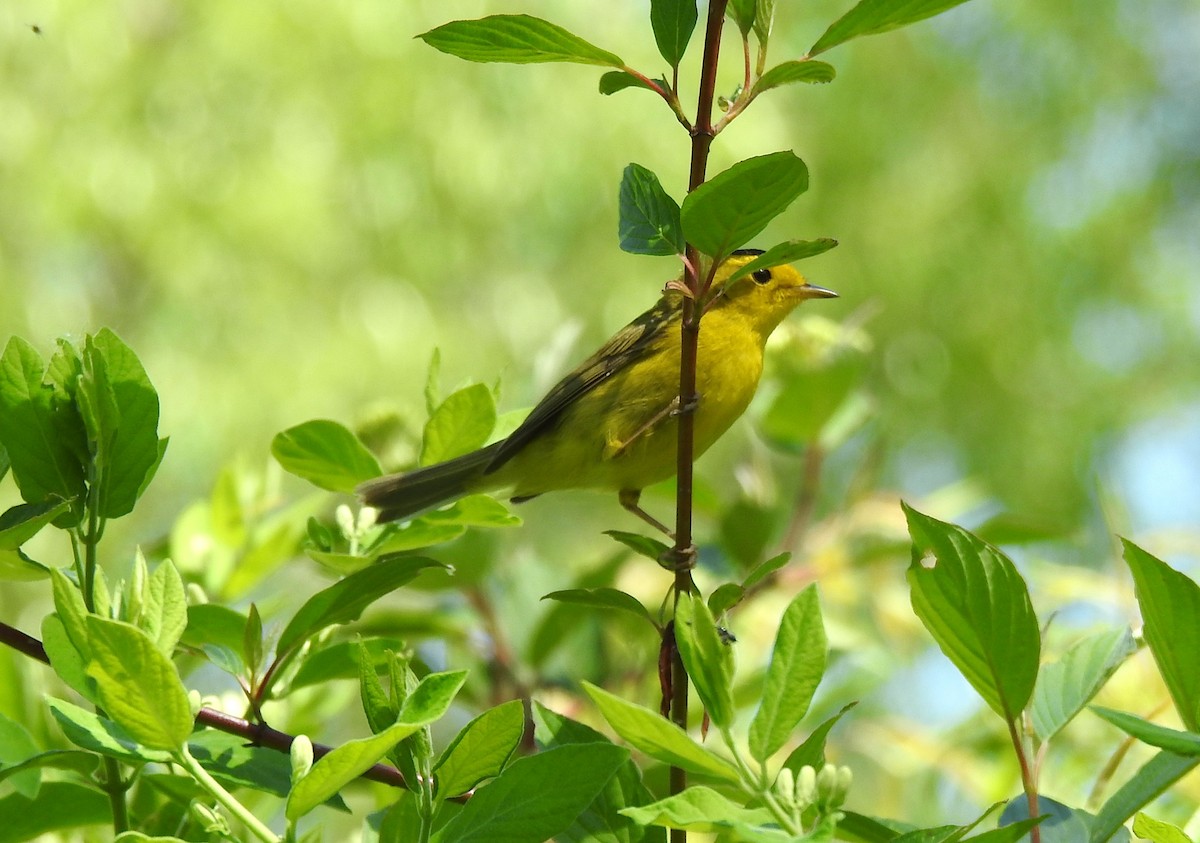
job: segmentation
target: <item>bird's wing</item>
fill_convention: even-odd
[[[489,473],[495,471],[514,456],[531,441],[559,421],[564,411],[584,395],[633,362],[645,355],[662,335],[670,322],[680,317],[681,301],[678,295],[663,296],[654,307],[642,314],[618,332],[607,343],[554,386],[535,407],[515,431],[501,443],[485,471]]]

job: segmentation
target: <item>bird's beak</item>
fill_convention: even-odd
[[[838,294],[831,290],[818,286],[806,283],[797,290],[800,295],[804,299],[815,298],[837,298]]]

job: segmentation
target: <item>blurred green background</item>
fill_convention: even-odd
[[[147,0],[97,4],[16,0],[0,9],[4,48],[0,61],[0,334],[19,334],[47,349],[55,337],[109,324],[140,353],[163,396],[164,428],[174,439],[157,494],[178,499],[209,484],[212,465],[239,451],[258,459],[273,432],[313,415],[353,420],[375,401],[415,406],[432,348],[441,347],[447,381],[504,379],[506,408],[528,406],[562,368],[648,304],[675,268],[671,260],[626,256],[615,247],[616,185],[629,160],[651,167],[678,196],[684,181],[687,139],[661,103],[641,91],[600,98],[592,68],[466,65],[412,38],[448,18],[521,10],[556,20],[654,75],[661,65],[645,22],[646,2],[618,3],[598,18],[584,5],[536,0],[525,3],[176,3]],[[715,144],[712,172],[748,155],[794,147],[812,169],[812,189],[761,239],[834,235],[843,246],[805,268],[844,297],[820,312],[838,319],[860,317],[878,346],[872,362],[889,484],[914,495],[969,476],[1008,509],[1055,524],[1079,522],[1098,486],[1157,521],[1155,486],[1129,464],[1129,454],[1170,444],[1196,452],[1198,325],[1196,274],[1200,133],[1197,7],[1190,1],[975,2],[937,19],[844,46],[827,57],[840,72],[829,86],[792,86],[763,98]],[[796,58],[846,3],[780,5],[773,58]],[[1175,464],[1170,511],[1198,514],[1196,469]]]
[[[681,199],[688,140],[662,102],[641,90],[599,97],[593,67],[467,65],[412,38],[450,18],[523,11],[560,23],[653,76],[662,70],[641,2],[595,5],[563,2],[228,2],[9,0],[0,12],[0,336],[23,335],[48,355],[56,338],[111,326],[140,356],[162,397],[162,434],[172,436],[167,458],[140,512],[111,528],[127,546],[165,536],[188,503],[209,493],[226,463],[263,467],[283,501],[307,492],[268,464],[273,434],[314,416],[360,424],[394,412],[419,436],[428,361],[438,347],[445,390],[471,379],[502,383],[501,411],[527,407],[571,364],[652,302],[676,265],[618,251],[616,197],[622,168],[632,160],[650,168]],[[868,335],[868,424],[829,460],[816,514],[828,530],[855,519],[898,533],[900,495],[972,526],[999,512],[1056,544],[1032,546],[1027,559],[1112,566],[1111,532],[1124,532],[1179,565],[1200,559],[1200,62],[1200,7],[1192,0],[974,0],[937,19],[834,49],[835,82],[769,92],[715,142],[710,174],[744,157],[791,147],[810,165],[812,188],[755,244],[832,235],[842,246],[802,266],[811,279],[842,295],[805,309]],[[822,593],[850,625],[870,612],[870,634],[848,625],[833,631],[839,647],[902,635],[915,672],[894,680],[886,646],[847,684],[878,685],[898,716],[927,714],[928,698],[902,703],[935,667],[907,609],[901,566],[836,568],[870,556],[824,543],[817,532],[807,573],[825,574]],[[540,561],[547,575],[502,574],[514,608],[566,583],[552,574],[613,552],[595,537],[602,527],[635,528],[612,500],[581,492],[528,504],[525,528],[502,536],[508,558]],[[792,496],[801,462],[767,454],[751,422],[740,425],[700,466],[702,493],[747,512]],[[779,2],[771,63],[800,56],[849,2]],[[1089,595],[1083,620],[1121,622],[1112,586],[1054,572],[1044,577],[1046,609]],[[1011,785],[1011,769],[991,781],[943,782],[927,808],[933,819],[965,791],[983,803]],[[907,751],[875,762],[901,782],[937,754],[906,731]],[[910,780],[874,811],[911,814]],[[854,741],[867,759],[876,736],[877,721]],[[721,531],[717,516],[700,524],[703,540]],[[648,495],[650,508],[669,512],[669,497]],[[873,493],[845,505],[856,482]]]

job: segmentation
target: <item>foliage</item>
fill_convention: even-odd
[[[781,338],[760,406],[754,409],[762,440],[740,475],[766,489],[724,489],[701,481],[695,507],[705,533],[698,589],[661,599],[651,560],[671,549],[654,538],[610,529],[616,544],[581,551],[567,519],[513,539],[521,522],[501,502],[479,495],[400,524],[379,525],[338,497],[393,464],[427,464],[472,450],[512,429],[514,414],[498,414],[499,388],[469,383],[442,396],[438,356],[425,379],[424,424],[381,412],[352,427],[330,420],[300,422],[277,434],[268,449],[280,466],[317,489],[282,496],[275,481],[236,459],[189,483],[212,486],[174,516],[154,479],[178,472],[159,424],[174,412],[177,441],[195,438],[210,418],[174,384],[162,406],[146,367],[115,332],[59,341],[48,361],[33,342],[11,337],[0,356],[0,490],[21,498],[0,515],[0,577],[5,611],[29,603],[37,639],[0,622],[4,643],[28,657],[3,663],[0,682],[0,841],[102,827],[98,840],[336,839],[360,829],[366,840],[664,840],[682,833],[715,834],[719,840],[1187,840],[1184,777],[1200,763],[1200,689],[1193,669],[1200,608],[1196,579],[1129,541],[1123,545],[1145,631],[1136,634],[1118,620],[1083,626],[1068,617],[1090,580],[1086,571],[1062,572],[1042,557],[1070,553],[1060,530],[1079,497],[1062,495],[1063,461],[1045,459],[1045,470],[1013,480],[990,472],[1012,448],[994,443],[970,452],[986,485],[1025,505],[1055,498],[1045,520],[981,519],[971,493],[924,496],[921,505],[981,524],[973,531],[904,506],[908,538],[872,458],[886,439],[872,414],[892,384],[871,381],[869,341],[856,326],[806,319],[803,330]],[[838,243],[773,236],[774,220],[810,187],[808,165],[769,137],[678,201],[653,169],[627,164],[616,198],[619,246],[631,254],[689,258],[689,245],[712,259],[766,234],[777,244],[744,270],[824,255]],[[676,121],[691,126],[680,91],[699,49],[697,5],[653,0],[649,34],[669,71],[656,79],[595,43],[618,40],[598,21],[588,41],[551,22],[522,14],[441,23],[419,37],[432,47],[473,62],[565,62],[601,69],[599,91],[642,115],[637,98],[655,93]],[[955,2],[860,2],[833,21],[799,57],[767,66],[768,45],[788,47],[794,9],[775,28],[773,0],[730,0],[728,41],[743,50],[745,77],[719,100],[721,132],[764,93],[844,79],[822,58],[855,38],[900,28],[957,6]],[[887,700],[885,679],[923,640],[917,620],[982,704],[956,726],[939,710],[918,712],[900,729],[904,703]],[[943,358],[928,326],[945,327],[947,338],[1022,311],[916,296],[908,352],[885,351],[894,369]],[[1050,393],[1040,360],[1014,376],[1010,354],[1025,350],[1015,338],[954,357],[956,396],[1025,378],[1008,392]],[[274,368],[255,393],[255,372],[238,372],[241,385],[267,408],[278,381],[326,413],[355,391],[362,365],[346,363],[336,379]],[[679,725],[640,701],[655,696],[652,647],[661,639],[676,647],[699,704]],[[965,408],[975,417],[987,404],[906,396],[934,436]],[[302,228],[263,248],[328,249],[328,232]],[[361,778],[389,785],[370,791],[374,812],[355,816],[343,798]],[[505,227],[499,201],[488,206],[503,263],[519,229]],[[910,549],[909,610],[897,606],[898,559]],[[953,809],[927,796],[951,782],[972,810]],[[456,265],[448,251],[405,238],[434,266]],[[165,517],[164,534],[138,533],[143,549],[124,551],[130,531]],[[1173,704],[1178,722],[1162,723],[1146,692]],[[248,336],[224,336],[220,355],[236,359]],[[172,246],[185,242],[179,218],[163,217]],[[1029,465],[1041,469],[1044,446],[1025,437]],[[958,273],[955,235],[936,238]],[[196,9],[155,25],[195,27]],[[391,349],[411,359],[425,335]],[[1113,413],[1095,411],[1088,429],[1103,428]],[[110,213],[137,198],[104,196]],[[214,266],[180,268],[180,284]],[[129,259],[151,263],[156,251],[132,249]],[[202,172],[180,175],[222,193]],[[934,697],[956,686],[936,673]],[[438,142],[462,143],[452,126]]]

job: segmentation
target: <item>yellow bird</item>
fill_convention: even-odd
[[[671,532],[637,505],[642,488],[675,475],[681,333],[682,293],[668,289],[654,307],[640,315],[552,388],[509,437],[480,449],[441,463],[368,481],[357,489],[364,503],[379,510],[379,521],[401,520],[469,493],[506,491],[516,503],[553,490],[586,488],[618,491],[621,505],[664,533]],[[797,270],[787,265],[758,269],[726,286],[724,281],[762,251],[740,250],[721,264],[714,276],[713,288],[720,291],[703,314],[699,336],[696,384],[699,401],[695,409],[694,453],[697,457],[710,447],[748,407],[761,377],[766,339],[788,314],[804,299],[837,297],[835,292],[809,284]]]

